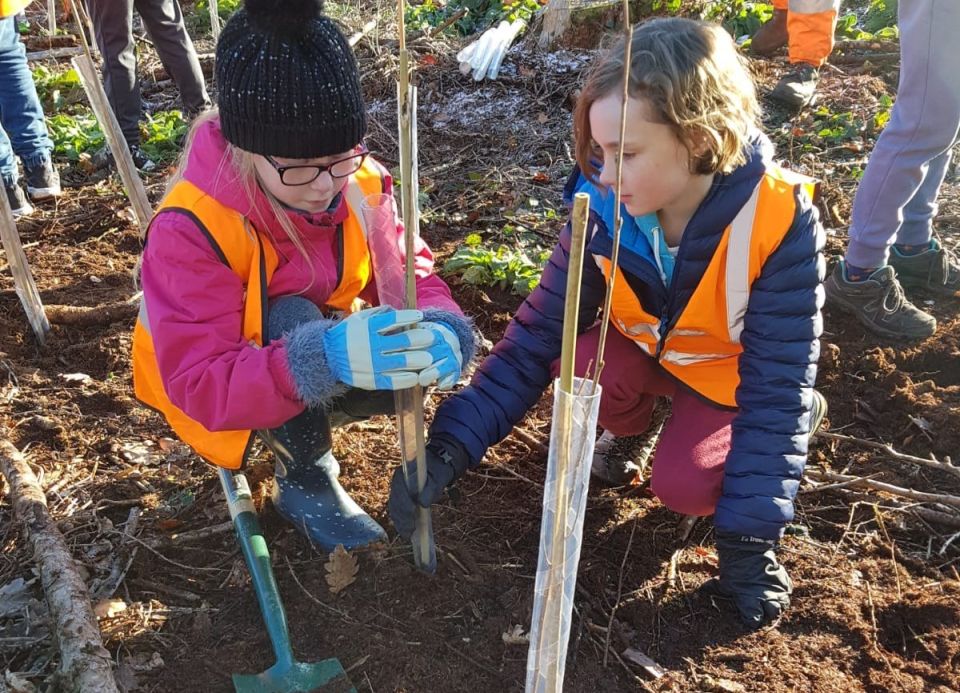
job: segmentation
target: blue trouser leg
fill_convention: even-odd
[[[960,52],[955,45],[960,32],[960,3],[956,0],[900,0],[899,9],[901,68],[897,97],[889,122],[878,139],[855,197],[846,260],[859,268],[885,265],[892,243],[921,244],[930,239],[937,197],[949,159],[949,151],[960,133]]]
[[[26,52],[17,32],[14,17],[0,19],[0,123],[2,127],[0,134],[0,173],[8,183],[17,179],[13,153],[17,154],[28,168],[49,160],[53,145],[48,134],[41,105],[26,59]]]

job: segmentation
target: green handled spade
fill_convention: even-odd
[[[217,468],[242,551],[251,576],[252,582],[277,660],[275,664],[264,672],[254,675],[232,674],[233,683],[236,693],[302,693],[319,690],[340,693],[357,693],[338,659],[333,658],[317,663],[304,663],[296,661],[292,651],[285,612],[273,573],[268,548],[259,523],[247,480],[243,474],[234,474],[223,468]]]

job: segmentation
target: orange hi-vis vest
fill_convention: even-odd
[[[740,337],[753,283],[760,274],[766,261],[779,246],[793,223],[799,193],[814,196],[814,184],[811,179],[779,168],[769,168],[750,198],[725,230],[704,274],[679,317],[666,333],[659,317],[647,313],[618,266],[611,308],[611,320],[617,329],[682,382],[704,397],[723,406],[736,407],[735,394],[739,383],[738,362],[742,349]],[[595,260],[608,279],[611,261],[602,255],[594,255]]]
[[[268,287],[278,264],[278,257],[268,235],[257,231],[249,220],[235,210],[225,206],[189,182],[184,180],[176,184],[163,200],[157,212],[178,210],[189,214],[198,225],[221,260],[238,275],[245,287],[244,311],[241,329],[243,340],[260,348],[264,345],[267,320]],[[165,391],[156,358],[144,301],[134,329],[133,348],[133,375],[135,395],[141,402],[163,414],[176,434],[206,460],[230,470],[242,467],[254,438],[254,430],[210,431],[171,402]],[[326,302],[331,309],[349,312],[355,300],[371,279],[372,269],[361,205],[366,196],[384,192],[384,179],[379,165],[368,159],[360,170],[352,176],[344,190],[344,196],[350,212],[339,231],[339,283]]]

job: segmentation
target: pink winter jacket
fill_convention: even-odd
[[[236,274],[222,263],[199,228],[184,214],[160,212],[151,223],[142,261],[142,288],[161,377],[170,401],[209,430],[266,429],[278,426],[304,410],[305,404],[298,398],[288,364],[284,339],[260,348],[249,345],[241,334],[244,288]],[[224,158],[226,143],[216,119],[199,127],[185,165],[184,178],[221,203],[246,215],[257,228],[266,228],[275,239],[279,265],[267,291],[270,298],[299,293],[322,307],[337,285],[337,225],[350,213],[342,195],[327,212],[310,215],[292,210],[286,212],[299,231],[311,259],[307,262],[270,212],[264,193],[258,189],[254,200],[248,199]],[[428,246],[417,240],[418,306],[462,314],[445,283],[433,273],[433,256]],[[377,306],[376,288],[371,281],[360,297]],[[386,193],[392,193],[392,184],[388,179]]]

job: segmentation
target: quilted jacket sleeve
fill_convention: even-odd
[[[543,272],[539,284],[521,306],[507,328],[503,337],[477,370],[469,386],[459,393],[445,400],[436,413],[429,435],[451,436],[463,444],[469,453],[472,465],[478,465],[487,448],[507,436],[512,428],[538,400],[551,380],[551,365],[560,355],[560,350],[571,232],[569,223],[563,231]],[[596,265],[588,255],[584,261],[578,324],[581,333],[594,323],[605,292],[604,277]]]
[[[822,284],[826,270],[822,254],[825,238],[816,210],[805,196],[799,198],[797,213],[792,227],[777,250],[771,255],[753,286],[740,339],[744,349],[739,362],[740,385],[735,396],[740,413],[734,418],[731,448],[726,463],[722,495],[716,507],[715,524],[718,529],[743,535],[774,539],[781,537],[784,525],[793,519],[793,503],[806,461],[811,408],[822,327],[821,309],[824,299]]]

